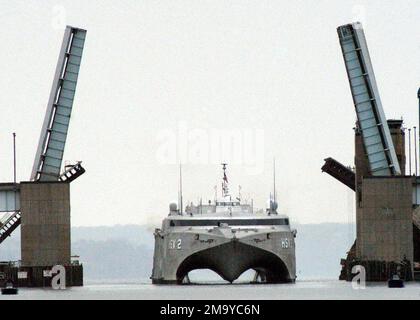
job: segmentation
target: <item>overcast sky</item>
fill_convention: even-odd
[[[17,133],[18,159],[18,180],[28,180],[32,166],[64,30],[65,24],[88,29],[84,53],[65,153],[64,160],[83,160],[87,173],[72,183],[72,223],[76,226],[84,225],[141,224],[159,225],[162,218],[167,215],[169,202],[178,200],[178,163],[183,161],[184,202],[214,199],[214,186],[221,183],[220,161],[230,162],[228,175],[232,194],[236,194],[241,184],[243,198],[254,198],[255,207],[264,207],[272,189],[272,158],[277,158],[277,189],[280,212],[290,215],[292,221],[301,223],[346,222],[353,219],[353,192],[320,170],[324,158],[331,156],[345,164],[353,165],[353,130],[355,114],[336,30],[338,26],[355,21],[363,23],[383,104],[388,118],[404,118],[407,128],[418,124],[418,102],[416,95],[420,82],[420,1],[151,1],[0,1],[1,39],[0,107],[0,180],[9,181],[13,178],[12,131]],[[227,149],[217,144],[221,137],[227,142]]]

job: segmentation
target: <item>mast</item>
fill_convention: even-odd
[[[276,202],[276,172],[275,157],[273,160],[273,201]]]
[[[224,198],[230,196],[229,194],[228,183],[228,179],[226,174],[227,164],[228,163],[222,163],[223,173],[222,190],[222,197]]]
[[[14,200],[15,210],[15,214],[18,212],[17,207],[18,209],[17,196],[17,184],[16,165],[16,134],[14,131],[13,136],[13,160],[14,178]]]
[[[17,181],[16,172],[16,133],[13,133],[13,160],[14,176],[14,183],[15,185]]]
[[[183,202],[182,185],[182,164],[180,164],[179,167],[179,203],[180,201],[179,205],[180,205],[179,211],[182,216],[183,212]]]
[[[419,102],[419,127],[420,128],[420,89],[419,87],[417,94],[417,95]],[[419,151],[420,149],[420,129],[419,130],[419,135],[417,138],[415,135],[415,140],[418,139],[419,147]],[[417,158],[417,155],[416,156]]]
[[[412,173],[412,168],[411,161],[412,163],[411,147],[411,128],[408,128],[409,136],[408,134],[409,138],[409,174],[411,177]]]
[[[414,126],[414,146],[415,162],[415,174],[417,178],[418,173],[417,158],[417,146],[416,139],[417,135],[416,130],[416,126]]]
[[[214,198],[214,202],[216,205],[217,201],[217,185],[215,185],[214,188],[215,193]]]

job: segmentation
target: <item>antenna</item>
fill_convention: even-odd
[[[227,164],[228,163],[222,163],[223,173],[222,191],[222,196],[223,198],[229,196],[228,183],[228,179],[226,174]]]
[[[14,170],[14,200],[15,208],[16,212],[18,212],[17,207],[17,194],[16,196],[17,191],[17,187],[16,182],[17,182],[16,173],[16,133],[13,133],[13,144],[14,162],[14,166],[13,164]]]
[[[417,96],[419,100],[419,129],[420,127],[420,89],[419,87],[417,94]],[[419,151],[420,149],[420,129],[419,131],[419,135],[418,139],[419,145]],[[414,138],[417,139],[417,136]],[[417,155],[416,156],[417,158]]]
[[[408,129],[409,135],[409,173],[410,177],[412,174],[411,161],[412,161],[411,157],[412,159],[411,152],[411,128]]]
[[[414,137],[415,137],[414,141],[414,145],[415,151],[414,150],[415,156],[415,172],[416,178],[418,174],[417,163],[417,143],[415,143],[415,140],[417,136],[416,130],[416,126],[414,126]]]
[[[180,164],[179,167],[179,194],[180,200],[179,198],[180,204],[180,208],[179,208],[181,216],[183,213],[183,203],[182,186],[182,164]]]
[[[13,133],[13,145],[14,161],[14,184],[16,184],[16,179],[17,181],[16,174],[16,133]]]
[[[215,192],[215,196],[214,201],[216,205],[217,199],[217,185],[215,185],[214,188]]]
[[[200,197],[200,214],[204,213],[202,212],[203,208],[202,201],[202,197]]]
[[[275,157],[273,160],[273,201],[276,202],[276,172]]]

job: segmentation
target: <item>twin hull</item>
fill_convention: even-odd
[[[247,270],[254,269],[262,282],[273,283],[279,283],[294,282],[296,278],[295,255],[295,247],[294,236],[289,227],[259,227],[244,229],[223,226],[209,229],[205,228],[172,228],[167,231],[156,229],[155,234],[155,249],[152,275],[151,279],[154,284],[181,284],[190,271],[197,269],[210,269],[231,283]]]

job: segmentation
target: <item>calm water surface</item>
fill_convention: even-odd
[[[420,299],[420,283],[407,283],[405,288],[399,289],[388,289],[385,283],[377,284],[368,284],[366,289],[355,290],[350,283],[334,280],[301,280],[293,284],[263,285],[248,284],[242,283],[230,285],[231,284],[217,283],[176,286],[158,285],[153,285],[149,283],[101,284],[88,284],[83,287],[58,291],[50,289],[29,289],[21,288],[17,296],[0,296],[0,300],[6,299],[10,300],[19,299],[157,299],[161,300],[182,299],[197,299],[201,300],[216,299],[331,299]]]

